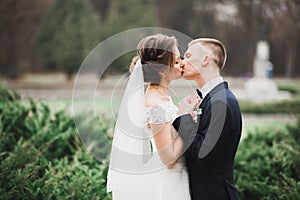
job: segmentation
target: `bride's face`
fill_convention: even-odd
[[[183,63],[180,57],[180,53],[177,47],[175,47],[175,63],[174,63],[172,68],[169,69],[171,69],[170,71],[170,75],[169,73],[170,80],[180,79],[179,78],[181,77],[182,73],[182,69]]]

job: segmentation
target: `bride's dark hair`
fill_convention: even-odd
[[[151,85],[158,85],[161,81],[161,77],[160,72],[169,67],[173,68],[175,61],[175,56],[174,51],[177,44],[177,39],[173,36],[169,36],[161,34],[155,34],[157,35],[152,35],[144,38],[138,43],[137,48],[137,52],[139,57],[141,61],[143,72],[144,78],[144,82],[148,82]]]

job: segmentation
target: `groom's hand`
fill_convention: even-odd
[[[198,95],[188,95],[188,96],[181,100],[178,105],[179,111],[178,115],[192,114],[194,109],[200,105],[201,100]]]

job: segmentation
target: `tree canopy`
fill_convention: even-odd
[[[3,0],[0,4],[1,17],[0,22],[1,31],[0,36],[0,74],[15,75],[19,73],[41,70],[62,70],[70,74],[76,70],[88,52],[102,41],[115,34],[133,28],[149,26],[156,26],[173,29],[195,38],[200,37],[215,37],[224,42],[228,52],[228,60],[223,72],[227,75],[242,76],[252,72],[253,61],[257,42],[262,39],[269,43],[271,52],[270,59],[274,66],[274,76],[300,77],[300,69],[296,66],[300,61],[298,57],[300,50],[300,4],[298,0],[216,0],[212,1],[200,0],[166,0],[162,1],[140,0],[75,0],[71,1],[53,0],[40,1],[36,0],[27,1],[15,0]],[[133,54],[123,56],[112,64],[113,71],[125,71]]]
[[[87,1],[77,0],[67,1],[55,0],[43,22],[40,29],[39,42],[44,62],[47,67],[57,69],[62,69],[70,75],[78,69],[83,60],[86,55],[100,39],[100,25],[96,16],[93,12]]]

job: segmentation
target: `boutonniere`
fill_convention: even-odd
[[[202,113],[202,108],[198,108],[192,112],[192,113],[193,120],[196,124],[198,120],[198,118]]]

